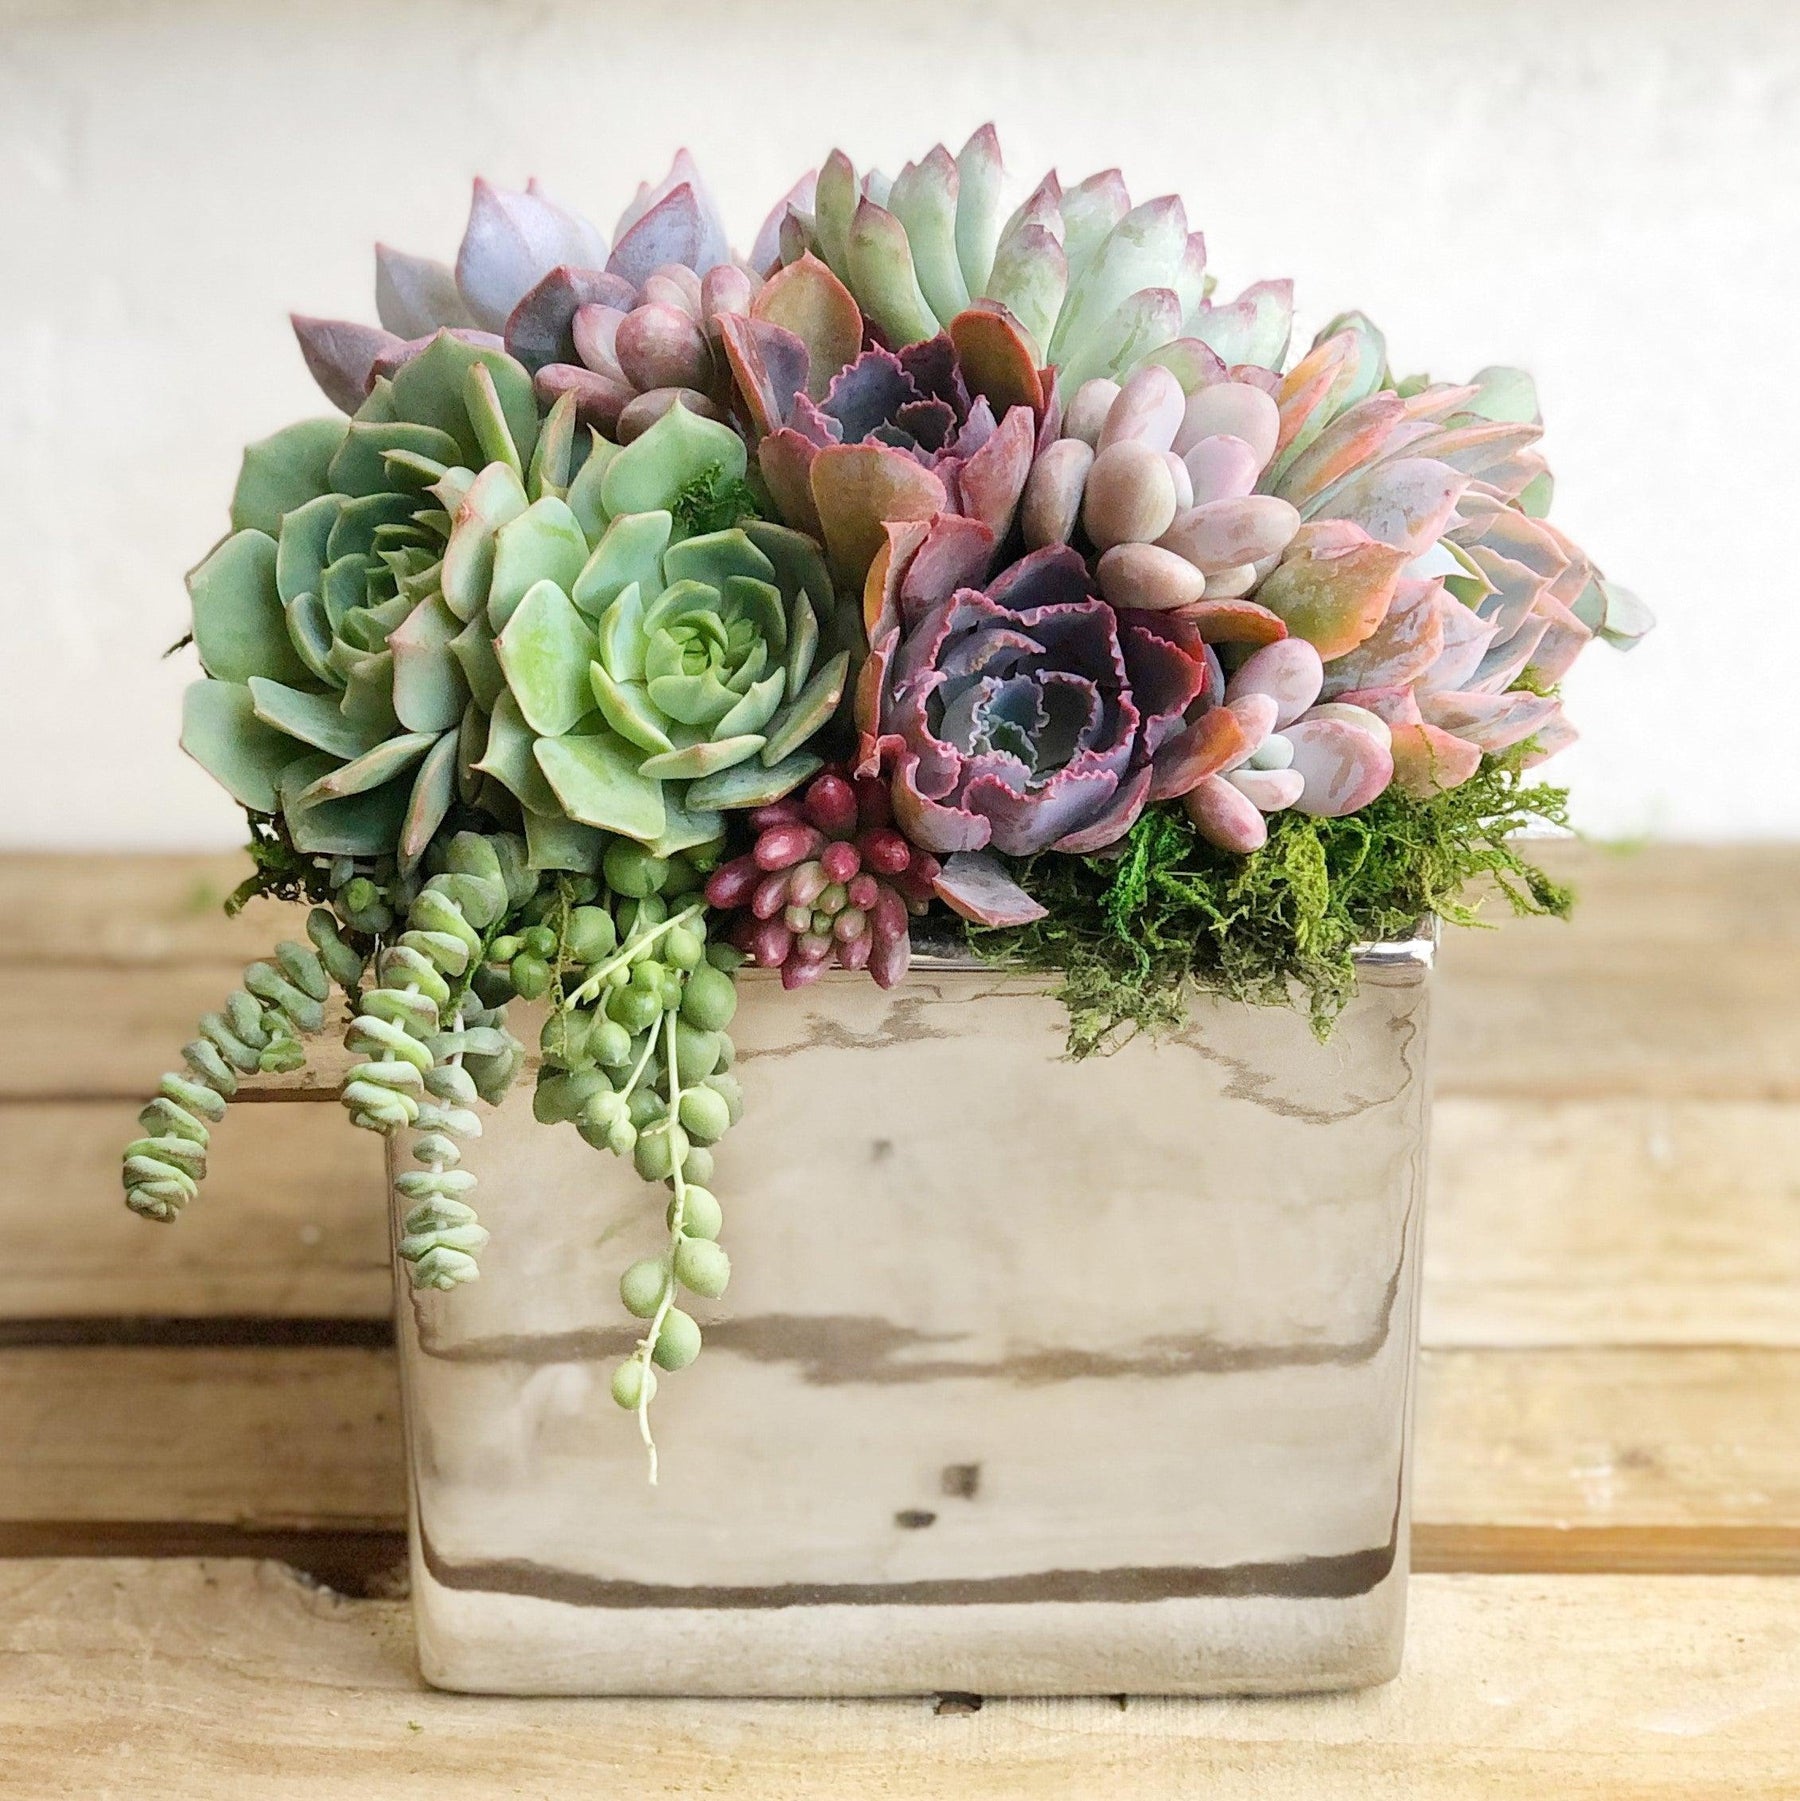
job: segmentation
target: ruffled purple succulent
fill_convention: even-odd
[[[1064,546],[1046,548],[1011,564],[984,591],[960,583],[954,544],[943,541],[940,522],[899,532],[890,547],[882,604],[858,695],[862,772],[889,771],[896,819],[911,841],[939,855],[993,851],[1019,857],[1043,851],[1091,852],[1116,842],[1166,784],[1184,780],[1183,737],[1190,710],[1220,694],[1220,665],[1200,641],[1148,614],[1121,614],[1097,594],[1081,556]]]

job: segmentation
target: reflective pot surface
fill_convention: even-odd
[[[1064,1014],[1039,981],[968,967],[919,967],[891,994],[848,975],[791,995],[751,975],[735,1025],[747,1113],[719,1148],[716,1179],[735,1274],[722,1302],[694,1305],[707,1333],[700,1362],[663,1382],[654,1408],[663,1478],[651,1489],[634,1423],[609,1398],[610,1371],[637,1336],[616,1298],[619,1271],[663,1242],[661,1194],[563,1128],[534,1123],[527,1077],[467,1149],[491,1243],[479,1282],[449,1294],[401,1295],[399,1317],[413,1505],[413,1591],[424,1675],[445,1688],[526,1694],[1230,1693],[1345,1688],[1387,1680],[1400,1660],[1407,1561],[1409,1451],[1427,1123],[1428,942],[1373,950],[1360,964],[1360,990],[1323,1047],[1296,1014],[1201,1000],[1179,1038],[1073,1064],[1063,1060]]]

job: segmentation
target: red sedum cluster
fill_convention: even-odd
[[[887,785],[875,777],[851,777],[840,767],[828,767],[799,792],[748,815],[755,839],[750,851],[718,867],[705,886],[709,905],[730,915],[729,940],[760,968],[780,968],[784,988],[796,989],[817,980],[829,968],[868,972],[880,987],[891,988],[904,976],[910,961],[909,917],[925,911],[941,868],[936,858],[910,844],[893,825]]]

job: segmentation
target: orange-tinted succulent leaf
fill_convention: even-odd
[[[859,587],[884,542],[884,526],[891,521],[928,519],[947,506],[946,490],[939,478],[905,453],[880,445],[832,445],[815,453],[811,473],[812,492],[822,535],[836,572],[847,585]]]
[[[1260,586],[1257,600],[1284,619],[1290,632],[1312,642],[1327,662],[1356,648],[1374,633],[1386,616],[1409,552],[1377,541],[1349,522],[1327,521],[1303,525],[1283,561]]]
[[[1391,751],[1394,767],[1394,783],[1401,791],[1416,799],[1425,799],[1466,782],[1479,768],[1482,754],[1479,747],[1436,726],[1424,724],[1391,725]]]
[[[815,402],[822,401],[836,373],[855,359],[862,345],[863,316],[849,290],[825,264],[809,253],[771,276],[752,301],[751,316],[789,330],[806,346],[810,363],[807,392]]]
[[[970,392],[986,397],[996,417],[1003,418],[1012,406],[1029,406],[1036,422],[1044,416],[1044,387],[1032,345],[1014,316],[997,302],[987,302],[957,314],[947,328]]]

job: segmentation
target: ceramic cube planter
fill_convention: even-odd
[[[1074,1065],[1061,1060],[1064,1015],[1039,982],[951,964],[919,967],[892,994],[849,976],[792,995],[752,974],[735,1024],[748,1106],[717,1156],[734,1276],[724,1301],[700,1308],[707,1348],[656,1400],[663,1481],[651,1489],[634,1423],[609,1398],[609,1372],[637,1335],[616,1299],[618,1271],[662,1242],[661,1206],[625,1165],[532,1120],[527,1080],[468,1149],[492,1243],[478,1284],[401,1300],[399,1311],[413,1497],[413,1591],[424,1675],[446,1688],[517,1693],[761,1694],[1247,1692],[1347,1688],[1390,1678],[1400,1660],[1407,1565],[1409,1453],[1427,1117],[1428,942],[1370,951],[1355,999],[1323,1047],[1295,1014],[1202,1001],[1179,1038]]]

